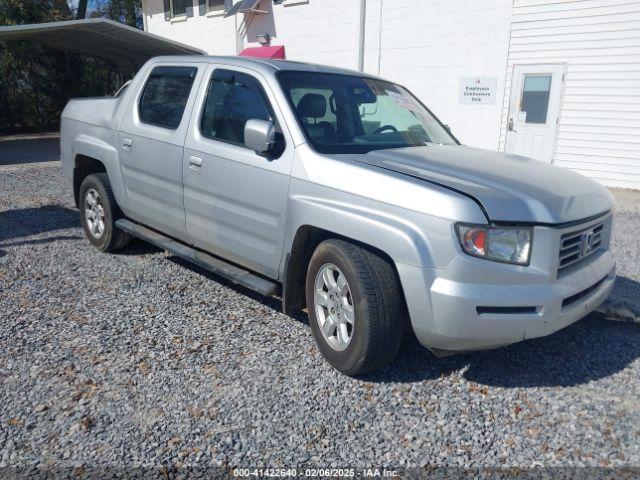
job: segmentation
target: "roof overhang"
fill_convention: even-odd
[[[50,47],[79,54],[100,58],[112,63],[122,73],[134,73],[150,58],[162,55],[205,55],[204,51],[122,24],[102,18],[89,19],[0,27],[0,40],[29,40],[38,42]]]
[[[269,12],[263,10],[259,10],[257,7],[259,6],[260,0],[242,0],[237,3],[225,13],[224,17],[226,18],[238,14],[236,13],[253,14],[265,14]]]

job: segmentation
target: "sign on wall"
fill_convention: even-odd
[[[462,77],[460,84],[460,95],[459,100],[461,104],[494,104],[496,101],[497,77]]]

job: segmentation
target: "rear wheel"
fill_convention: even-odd
[[[308,269],[306,281],[306,297],[310,322],[314,337],[323,355],[335,368],[348,375],[360,375],[380,368],[391,362],[397,354],[405,327],[404,311],[401,291],[393,267],[383,258],[370,251],[342,240],[332,239],[321,243],[313,254]]]
[[[108,178],[106,173],[97,173],[88,176],[83,180],[79,192],[81,221],[86,235],[90,242],[99,250],[104,252],[115,251],[122,248],[128,244],[131,236],[115,227],[115,221],[122,215],[115,201]]]

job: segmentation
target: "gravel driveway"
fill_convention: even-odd
[[[640,324],[607,320],[598,313],[552,336],[493,351],[439,359],[409,339],[394,365],[365,379],[354,380],[333,371],[318,353],[305,318],[292,319],[280,313],[280,302],[240,289],[139,241],[120,254],[99,254],[84,238],[67,181],[59,175],[57,164],[44,163],[0,167],[0,469],[0,476],[26,466],[82,472],[98,466],[124,472],[133,467],[278,466],[372,467],[385,465],[397,468],[431,465],[466,466],[640,466]],[[615,229],[615,244],[623,278],[615,294],[629,305],[638,300],[639,261],[637,242],[631,233],[640,226],[640,212],[632,203],[623,208]]]

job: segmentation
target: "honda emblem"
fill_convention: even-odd
[[[582,234],[581,241],[581,255],[584,256],[588,255],[592,252],[593,246],[593,240],[594,234],[593,230],[591,230]]]

